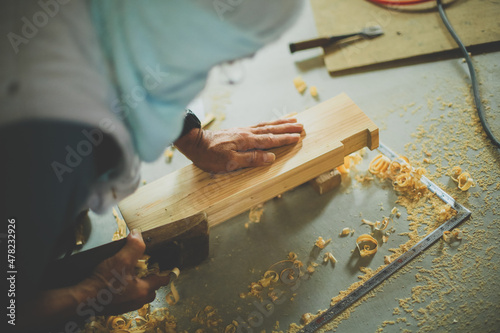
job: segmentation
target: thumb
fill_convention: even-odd
[[[135,265],[137,261],[142,257],[145,251],[146,247],[141,232],[137,229],[133,229],[127,237],[127,241],[125,245],[116,255],[132,265]]]

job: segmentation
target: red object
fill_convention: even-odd
[[[422,3],[431,1],[435,1],[433,0],[366,0],[377,4],[384,5],[389,5],[393,6],[402,5],[410,5]]]

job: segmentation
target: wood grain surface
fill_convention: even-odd
[[[378,147],[378,128],[347,95],[342,94],[298,114],[297,119],[305,128],[302,139],[295,145],[287,146],[271,150],[278,156],[271,166],[243,169],[226,174],[211,175],[191,164],[142,187],[135,193],[121,202],[119,206],[125,220],[130,229],[139,228],[144,232],[200,212],[207,212],[209,226],[218,224],[259,204],[312,179],[342,164],[345,156],[366,146],[371,149]]]
[[[355,32],[366,26],[380,25],[384,31],[384,35],[372,39],[354,38],[330,46],[324,50],[324,59],[326,67],[330,73],[334,73],[352,69],[443,52],[459,48],[442,22],[435,6],[435,2],[417,5],[406,6],[390,9],[376,5],[366,0],[311,0],[316,25],[319,37],[324,37]],[[453,27],[466,46],[475,46],[500,41],[500,2],[491,0],[449,0],[444,2],[447,15]]]

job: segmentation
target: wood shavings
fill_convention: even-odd
[[[235,320],[233,320],[232,323],[225,327],[224,333],[236,333],[239,325],[237,321]]]
[[[363,184],[366,184],[374,180],[374,178],[370,176],[366,175],[362,176],[363,175],[356,175],[355,178],[357,181]]]
[[[310,95],[313,97],[317,97],[318,95],[317,89],[316,86],[311,86],[310,89]]]
[[[307,85],[301,77],[300,76],[293,79],[293,83],[295,87],[299,93],[303,94],[306,89],[307,89]]]
[[[375,223],[363,218],[362,220],[361,218],[361,222],[370,226],[374,226],[375,224]]]
[[[132,315],[132,313],[126,315],[102,317],[94,317],[94,319],[85,325],[83,332],[86,333],[138,333],[151,332],[176,333],[176,319],[169,312],[168,308],[159,308],[150,313],[149,308],[149,303],[147,305],[147,311],[142,311],[146,306],[145,306],[137,311],[138,315],[131,319],[127,318],[128,315]]]
[[[361,257],[364,257],[372,255],[376,253],[378,248],[378,244],[377,240],[370,235],[366,234],[362,234],[364,235],[359,236],[356,241],[356,245],[359,251]]]
[[[390,159],[382,154],[378,154],[370,163],[369,168],[369,172],[376,175],[383,175],[388,169],[391,162]]]
[[[343,237],[354,234],[355,230],[348,227],[344,228],[343,228],[339,235],[341,237]]]
[[[150,255],[143,255],[143,257],[137,261],[135,268],[137,278],[143,278],[151,275],[164,276],[170,276],[170,284],[171,290],[166,296],[166,302],[170,305],[174,305],[179,301],[180,297],[178,292],[174,284],[174,280],[180,275],[180,271],[177,267],[171,270],[160,271],[159,267],[157,263],[149,264]]]
[[[107,321],[107,328],[113,331],[120,330],[124,330],[129,328],[132,322],[131,321],[127,321],[125,317],[121,316],[110,316]]]
[[[383,243],[387,243],[389,236],[387,234],[383,234],[382,237],[382,241]]]
[[[467,191],[470,188],[475,186],[474,180],[468,172],[464,172],[460,166],[454,166],[451,170],[450,175],[451,179],[457,183],[459,189],[463,191]]]
[[[169,275],[171,275],[170,282],[170,286],[171,290],[166,296],[166,302],[170,305],[174,305],[179,301],[180,297],[178,292],[174,284],[174,280],[178,278],[180,272],[178,268],[174,268],[173,270],[169,272]]]
[[[386,264],[390,264],[392,261],[392,259],[390,255],[386,255],[385,257],[384,255],[384,263]]]
[[[331,242],[331,239],[326,240],[326,241],[320,236],[319,236],[315,243],[315,246],[321,249],[322,249],[326,246]]]
[[[474,187],[475,186],[474,182],[472,178],[468,172],[463,172],[458,178],[458,188],[463,191],[467,191],[470,187]]]
[[[358,164],[362,162],[362,157],[360,152],[356,152],[344,157],[344,164],[338,167],[337,168],[338,171],[343,174],[349,174],[351,168]]]
[[[444,231],[443,234],[443,240],[447,243],[453,243],[454,241],[458,241],[462,240],[463,234],[461,230],[459,229],[455,229],[451,231]]]
[[[337,259],[334,257],[332,253],[328,252],[327,251],[324,255],[323,259],[323,263],[327,263],[329,260],[333,266],[335,264],[337,263]]]
[[[150,304],[145,304],[144,306],[137,310],[137,311],[139,315],[140,316],[144,318],[150,313]]]
[[[462,172],[462,168],[459,166],[454,166],[451,171],[450,176],[455,182],[458,182],[458,178],[459,176]]]
[[[257,223],[259,223],[261,220],[264,210],[264,206],[262,203],[251,208],[249,214],[249,218],[250,222]]]
[[[113,207],[112,211],[116,221],[117,225],[117,229],[113,235],[112,240],[113,241],[121,239],[126,237],[126,225],[125,221],[121,218],[119,217],[118,213],[114,207]]]
[[[205,308],[197,312],[196,316],[190,320],[192,321],[201,324],[207,327],[208,328],[213,328],[218,327],[221,322],[222,324],[222,320],[218,314],[218,312],[214,307],[210,306],[206,306]],[[233,327],[234,325],[234,321],[233,323]]]

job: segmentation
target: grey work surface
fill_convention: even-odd
[[[320,196],[309,185],[303,185],[265,204],[262,222],[245,227],[249,215],[245,213],[211,229],[209,259],[198,267],[182,271],[176,284],[182,299],[169,310],[178,320],[178,330],[194,331],[204,327],[191,321],[198,311],[209,305],[217,309],[222,320],[220,331],[233,320],[248,320],[257,310],[253,298],[242,299],[238,295],[249,292],[249,283],[258,281],[273,263],[285,259],[290,251],[296,252],[299,259],[306,263],[317,237],[332,238],[332,242],[324,251],[331,251],[339,261],[334,267],[320,265],[309,279],[303,281],[293,290],[286,286],[280,286],[288,295],[285,302],[274,307],[253,330],[271,332],[279,321],[279,330],[286,331],[290,323],[299,323],[302,314],[328,308],[332,298],[358,280],[360,265],[376,269],[389,249],[405,242],[408,238],[398,234],[408,230],[405,209],[398,206],[403,214],[394,224],[396,232],[371,260],[361,260],[355,250],[355,238],[363,233],[369,233],[369,228],[361,223],[360,213],[369,220],[378,220],[388,215],[398,197],[389,184],[374,183],[368,186],[360,185],[351,174],[338,189]],[[290,55],[287,43],[316,37],[311,8],[307,5],[298,22],[279,40],[257,53],[253,59],[245,59],[228,66],[215,68],[201,97],[207,111],[226,115],[226,119],[215,125],[221,128],[252,125],[261,121],[273,119],[291,112],[303,110],[345,91],[380,128],[381,141],[398,153],[416,156],[423,147],[445,155],[459,150],[457,141],[423,141],[417,132],[424,128],[428,136],[440,137],[443,131],[454,131],[447,111],[465,103],[469,82],[465,65],[459,58],[331,78],[323,66],[320,50],[311,50]],[[472,212],[473,218],[462,226],[465,232],[464,240],[456,247],[438,243],[404,269],[402,274],[392,278],[377,289],[376,295],[361,305],[337,327],[340,332],[374,332],[381,327],[384,332],[419,331],[446,332],[497,331],[499,326],[500,288],[495,278],[498,274],[498,254],[499,201],[498,178],[500,174],[498,150],[477,145],[472,141],[465,145],[470,159],[492,156],[496,161],[492,168],[471,163],[454,154],[451,159],[462,163],[473,176],[484,183],[469,190],[471,195],[451,193]],[[482,95],[491,109],[498,113],[500,86],[500,52],[473,56],[481,83]],[[150,182],[190,162],[176,150],[170,163],[163,158],[142,168],[143,180]],[[309,86],[318,86],[319,98],[315,99],[307,93],[300,95],[295,89],[291,80],[300,74]],[[443,258],[464,261],[456,272],[453,267],[435,267],[434,259]],[[152,306],[157,307],[167,306],[164,296],[168,288],[162,288]],[[370,152],[356,169],[363,175],[369,161],[377,152]],[[345,226],[356,229],[353,237],[339,238],[338,234]],[[436,178],[450,190],[456,185],[440,172]],[[497,135],[500,131],[499,116],[488,118]],[[470,114],[464,111],[456,121],[469,122]],[[427,291],[423,300],[413,294],[412,289]],[[445,272],[446,276],[435,277],[425,269]],[[411,305],[405,310],[399,300],[408,298]],[[101,223],[115,223],[110,212]],[[395,321],[404,317],[406,322],[401,321],[383,326],[383,321]],[[431,177],[438,169],[429,164],[428,169]],[[470,132],[476,130],[471,121]],[[477,141],[486,142],[477,134]],[[430,159],[439,159],[434,152]],[[395,308],[402,314],[393,314]],[[315,261],[321,263],[322,255]]]

